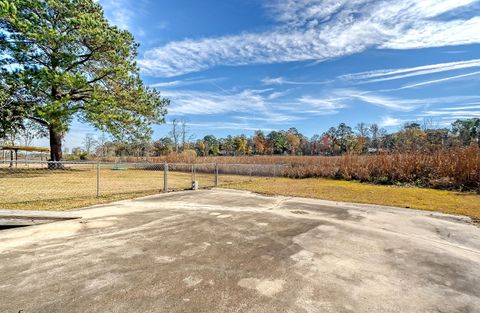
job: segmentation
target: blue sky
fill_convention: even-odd
[[[120,27],[131,31],[140,45],[138,61],[145,84],[155,87],[172,100],[167,119],[188,119],[191,131],[198,138],[211,133],[218,136],[243,133],[250,135],[257,129],[269,130],[295,127],[309,137],[343,121],[353,126],[359,122],[376,123],[392,131],[407,121],[430,119],[441,127],[459,118],[480,117],[480,0],[231,0],[175,0],[99,0],[109,20]],[[85,132],[92,132],[88,126],[75,123],[66,141],[66,146],[79,145]],[[154,139],[167,135],[170,126],[155,126]]]

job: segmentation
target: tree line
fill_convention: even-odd
[[[207,135],[199,139],[194,139],[185,121],[174,120],[171,124],[169,135],[152,141],[144,141],[126,142],[115,140],[108,140],[104,134],[97,137],[91,134],[86,135],[82,146],[71,150],[71,154],[78,156],[115,157],[127,156],[142,157],[151,157],[175,154],[185,154],[193,156],[232,156],[255,155],[311,155],[334,156],[349,154],[359,155],[364,154],[392,152],[431,152],[465,146],[480,144],[480,118],[453,121],[449,128],[438,128],[430,121],[405,123],[402,128],[395,132],[389,133],[384,129],[375,124],[360,123],[353,127],[343,123],[329,129],[321,134],[315,135],[309,138],[301,133],[295,127],[284,130],[265,132],[257,129],[252,136],[243,135],[227,136],[223,138],[218,138],[213,135]]]

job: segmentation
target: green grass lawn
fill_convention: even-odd
[[[415,188],[395,186],[386,186],[369,184],[350,181],[344,181],[318,178],[300,179],[278,178],[270,178],[268,179],[259,179],[249,182],[241,182],[229,184],[228,188],[252,191],[268,195],[278,195],[314,198],[337,201],[374,204],[431,211],[468,216],[480,223],[480,195],[472,193],[464,193],[422,188]]]

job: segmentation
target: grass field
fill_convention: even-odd
[[[113,171],[110,167],[100,168],[100,197],[96,197],[97,187],[97,175],[95,164],[78,164],[71,165],[65,170],[57,170],[53,171],[40,168],[25,168],[9,169],[5,167],[0,168],[0,209],[31,210],[65,210],[124,199],[138,197],[162,192],[164,184],[164,170],[152,170],[136,169],[132,167],[125,171]],[[170,171],[168,177],[169,190],[183,190],[191,188],[192,174],[187,172]],[[197,174],[196,178],[201,188],[213,187],[215,182],[213,172],[209,174]],[[256,178],[234,175],[220,175],[220,184],[227,184]]]
[[[384,186],[348,181],[315,178],[305,179],[275,178],[268,179],[259,179],[249,182],[247,181],[229,184],[229,188],[252,191],[268,195],[280,195],[313,198],[345,202],[350,202],[375,204],[432,211],[469,216],[476,222],[480,222],[480,195],[473,193],[464,193],[422,188],[415,188],[391,186]]]
[[[0,169],[0,209],[51,210],[65,210],[159,193],[163,190],[164,175],[162,170],[153,170],[137,169],[132,166],[126,171],[114,171],[109,167],[100,168],[100,197],[96,197],[96,169],[94,164],[79,164],[64,170],[52,171],[40,168],[21,168],[10,170],[4,167]],[[471,217],[476,221],[480,221],[480,195],[472,193],[462,193],[430,189],[375,185],[356,182],[317,178],[302,179],[280,178],[267,178],[220,174],[220,187],[247,190],[269,195],[296,196],[338,201],[376,204],[464,215]],[[168,179],[169,190],[182,190],[190,188],[192,176],[189,172],[170,171]],[[210,174],[197,174],[196,178],[202,188],[214,187],[214,172]]]

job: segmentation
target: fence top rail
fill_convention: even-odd
[[[0,160],[0,163],[7,164],[13,163],[24,164],[62,164],[66,165],[70,164],[77,165],[95,165],[97,164],[102,165],[115,166],[119,165],[142,166],[153,166],[157,165],[159,166],[167,164],[170,166],[193,166],[191,165],[199,166],[203,166],[207,165],[212,166],[218,165],[219,166],[256,166],[260,167],[271,166],[284,167],[288,166],[287,164],[277,163],[243,163],[205,162],[180,163],[174,162],[119,162],[85,161],[50,161],[28,160],[8,160]]]

